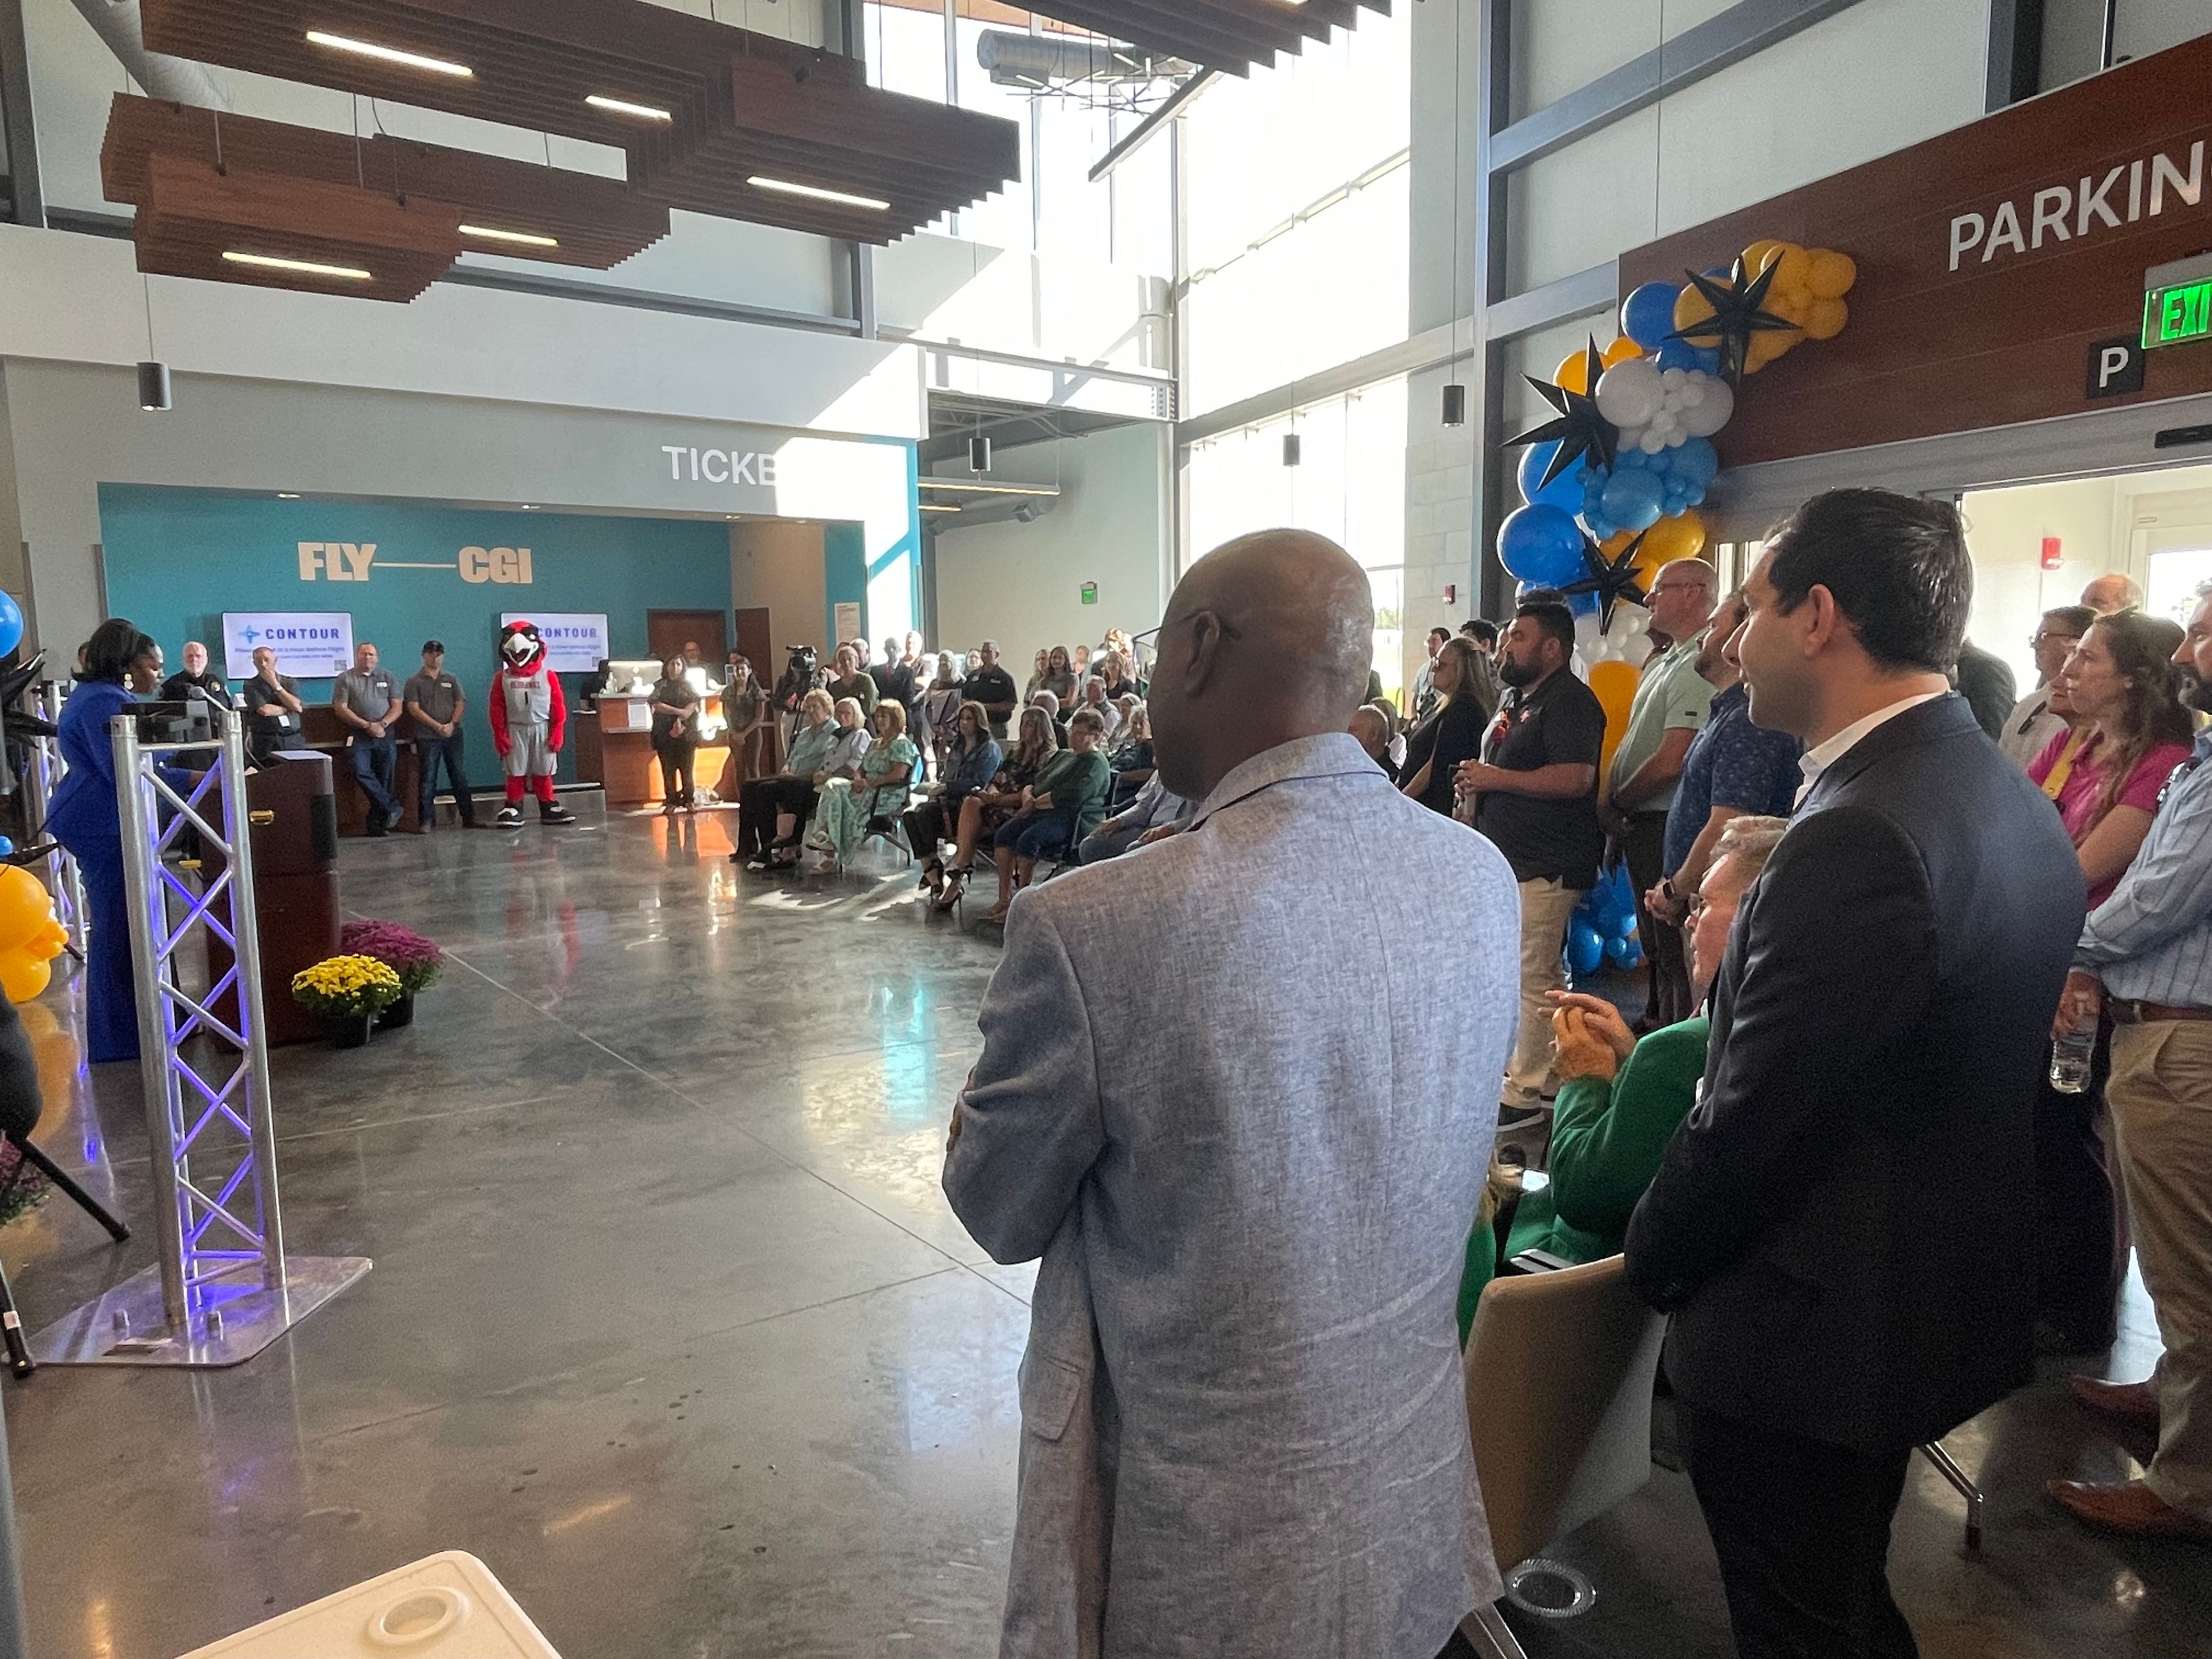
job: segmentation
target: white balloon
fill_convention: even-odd
[[[1626,428],[1644,427],[1662,406],[1663,395],[1660,374],[1647,358],[1628,359],[1604,371],[1598,383],[1595,397],[1601,416],[1618,428]]]
[[[1645,428],[1639,434],[1635,447],[1648,454],[1656,454],[1668,447],[1666,436],[1655,426]]]
[[[1695,406],[1684,410],[1684,425],[1686,435],[1711,438],[1721,431],[1733,416],[1735,393],[1726,381],[1716,376],[1704,375],[1705,384],[1701,399]]]
[[[1685,383],[1688,372],[1677,366],[1662,371],[1661,380],[1665,388],[1671,392],[1679,390]]]

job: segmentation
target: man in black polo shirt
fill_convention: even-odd
[[[1505,1079],[1500,1127],[1516,1127],[1548,1111],[1558,1083],[1553,1073],[1549,992],[1565,988],[1562,959],[1566,926],[1579,899],[1595,882],[1606,842],[1597,811],[1597,782],[1607,719],[1598,698],[1569,667],[1575,645],[1574,617],[1563,603],[1522,604],[1498,647],[1498,674],[1508,690],[1479,760],[1462,763],[1456,780],[1459,794],[1476,799],[1475,825],[1505,854],[1518,883],[1522,910],[1521,1019],[1516,1043]]]
[[[998,645],[995,641],[985,640],[978,649],[979,666],[964,678],[962,686],[963,701],[982,704],[994,738],[1003,741],[1008,737],[1008,726],[1020,696],[1012,676],[1000,665]]]

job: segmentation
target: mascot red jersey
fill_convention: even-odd
[[[534,623],[518,620],[501,629],[498,668],[488,702],[495,743],[506,772],[506,803],[495,819],[501,826],[519,826],[524,822],[521,805],[526,788],[538,797],[541,823],[566,825],[576,820],[556,801],[553,781],[567,724],[566,702],[559,679],[546,665],[544,645]]]

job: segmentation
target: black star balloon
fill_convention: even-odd
[[[1729,279],[1723,281],[1695,272],[1685,271],[1687,280],[1713,308],[1713,317],[1674,330],[1669,337],[1693,344],[1717,348],[1720,354],[1720,371],[1733,387],[1741,388],[1752,335],[1763,331],[1791,331],[1799,325],[1763,309],[1763,301],[1779,269],[1778,261],[1753,277],[1741,256],[1734,263]]]
[[[1642,605],[1647,597],[1637,578],[1635,568],[1644,535],[1638,534],[1617,557],[1608,559],[1600,545],[1585,535],[1583,553],[1587,576],[1561,590],[1568,595],[1595,594],[1600,602],[1601,633],[1609,632],[1617,605],[1623,599]]]
[[[1541,481],[1546,487],[1572,466],[1585,459],[1600,471],[1610,472],[1613,467],[1619,434],[1599,413],[1593,395],[1605,365],[1593,337],[1588,343],[1584,392],[1528,376],[1528,382],[1559,413],[1558,418],[1508,441],[1509,447],[1529,446],[1558,440],[1559,447]]]

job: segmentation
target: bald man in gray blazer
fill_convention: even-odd
[[[1214,1659],[1425,1659],[1500,1589],[1470,1455],[1455,1315],[1456,1291],[1494,1136],[1494,1090],[1517,1018],[1518,905],[1511,872],[1486,840],[1399,795],[1345,728],[1366,686],[1373,622],[1366,577],[1339,548],[1316,537],[1278,531],[1231,544],[1194,565],[1170,602],[1149,697],[1165,787],[1204,804],[1186,829],[1165,842],[1020,896],[981,1018],[986,1048],[956,1107],[945,1190],[973,1237],[1001,1262],[1043,1258],[1022,1376],[1023,1473],[1002,1659],[1190,1653]]]

